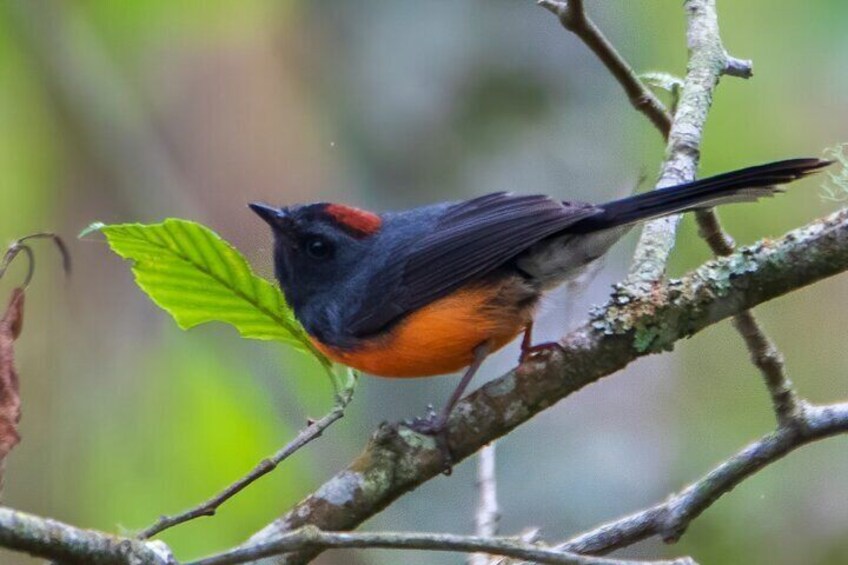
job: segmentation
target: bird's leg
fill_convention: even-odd
[[[525,327],[521,345],[521,352],[519,362],[523,363],[535,355],[540,354],[549,354],[556,350],[563,351],[562,345],[558,342],[546,342],[535,345],[532,344],[532,337],[533,323],[531,320]]]
[[[460,399],[476,373],[491,350],[491,344],[487,341],[475,347],[473,351],[473,360],[466,370],[443,410],[437,417],[433,412],[427,418],[417,419],[410,423],[409,427],[418,432],[434,437],[438,448],[442,453],[445,463],[444,474],[450,475],[452,471],[452,456],[447,439],[447,425],[449,417],[453,409]]]
[[[532,349],[532,333],[534,324],[532,319],[525,327],[522,339],[521,346],[521,361],[524,362],[525,355],[528,351]]]

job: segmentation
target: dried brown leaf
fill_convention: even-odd
[[[14,342],[21,332],[23,321],[24,293],[23,288],[16,288],[13,292],[8,306],[5,313],[0,321],[0,466],[2,466],[6,456],[21,440],[17,429],[21,413],[20,404],[18,375],[14,365]],[[2,467],[0,467],[0,481],[2,481]]]

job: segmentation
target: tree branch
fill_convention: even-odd
[[[159,541],[145,542],[107,534],[97,531],[78,528],[55,520],[43,518],[7,508],[0,507],[0,546],[10,549],[29,553],[34,556],[53,560],[66,564],[93,565],[175,565],[176,563],[166,545]]]
[[[701,139],[714,92],[722,74],[746,78],[753,76],[751,61],[728,56],[720,37],[715,0],[689,0],[685,3],[688,19],[687,37],[690,54],[687,72],[673,122],[662,106],[634,104],[653,123],[668,142],[657,189],[694,180],[700,156]],[[760,326],[752,312],[745,311],[734,317],[734,326],[745,342],[753,363],[763,375],[779,423],[789,422],[797,410],[798,400],[785,370],[782,356]],[[539,4],[556,14],[565,28],[575,33],[592,49],[623,87],[631,102],[651,92],[587,16],[582,0],[540,0]],[[650,292],[651,284],[662,277],[672,248],[680,215],[656,220],[645,225],[635,252],[628,283],[638,285]],[[700,233],[716,256],[725,256],[733,253],[734,241],[723,230],[715,210],[698,210],[696,217]]]
[[[753,78],[753,64],[751,60],[745,59],[739,59],[726,54],[726,65],[723,73],[726,75],[745,79]]]
[[[759,304],[848,269],[848,210],[844,210],[791,232],[778,240],[762,242],[709,262],[683,278],[657,283],[651,295],[620,285],[608,303],[594,312],[591,319],[562,339],[563,351],[541,360],[532,360],[475,391],[458,404],[449,422],[449,443],[457,462],[586,385],[617,371],[639,357],[673,348],[674,343],[720,321]],[[403,426],[382,425],[361,454],[348,466],[284,515],[253,536],[252,543],[265,543],[308,524],[330,531],[353,529],[407,492],[441,473],[443,460],[432,438],[416,434]],[[310,549],[278,558],[280,563],[303,563],[321,550]]]
[[[411,549],[456,552],[483,552],[546,564],[575,565],[674,565],[695,565],[691,559],[683,558],[672,561],[640,561],[609,559],[579,555],[563,550],[554,550],[514,539],[423,533],[395,533],[391,532],[369,533],[327,532],[312,526],[304,526],[292,532],[285,534],[270,542],[254,544],[190,563],[185,565],[231,565],[249,562],[263,558],[276,556],[282,553],[304,550],[320,550],[334,548],[374,548]]]
[[[675,121],[671,123],[665,110],[587,17],[581,0],[573,0],[568,4],[543,0],[542,4],[549,8],[556,7],[562,24],[579,35],[601,59],[623,86],[634,106],[643,111],[660,130],[669,137],[668,156],[664,164],[659,186],[683,183],[694,178],[699,156],[700,140],[713,92],[721,74],[726,73],[738,76],[750,76],[750,65],[728,57],[720,42],[714,4],[711,0],[687,2],[689,22],[690,63]],[[320,515],[332,514],[326,495],[341,495],[345,505],[362,489],[380,485],[387,477],[381,475],[379,483],[369,482],[377,478],[362,474],[355,464],[339,477],[343,481],[327,483],[316,495],[316,504],[310,507],[308,499],[282,520],[285,527],[292,526],[286,520],[296,520],[312,510],[320,509]],[[667,258],[672,248],[677,221],[664,225],[660,224],[657,232],[644,234],[639,247],[648,254],[636,258],[637,268],[634,272],[641,281],[653,283],[663,275]],[[750,313],[742,313],[737,319],[737,327],[746,339],[755,361],[772,385],[767,369],[768,364],[782,374],[779,355],[769,355],[774,349],[759,329]],[[722,232],[716,216],[710,212],[698,214],[702,234],[717,254],[729,254],[732,250],[732,240]],[[633,331],[637,350],[645,351],[669,346],[657,331],[633,326],[626,331]],[[387,435],[376,434],[372,447],[386,440],[401,438],[407,446],[421,452],[429,451],[425,437],[409,442],[411,436],[403,439],[403,430],[384,429]],[[788,386],[780,397],[783,405],[793,406],[794,397],[785,377],[779,381]],[[385,500],[378,499],[372,510],[377,511],[393,499],[398,493]],[[693,517],[709,505],[714,499],[704,499],[703,505]],[[771,385],[776,407],[778,396]],[[292,557],[297,562],[307,553]],[[397,463],[397,458],[388,457],[390,462]],[[619,300],[629,292],[619,293]],[[681,520],[682,528],[689,522]]]
[[[700,148],[703,132],[715,89],[721,76],[729,67],[729,58],[721,42],[714,0],[687,0],[684,4],[687,15],[687,42],[689,50],[687,69],[673,121],[668,131],[661,130],[667,140],[666,157],[662,166],[657,188],[681,184],[695,179],[700,157]],[[680,215],[650,221],[645,225],[634,255],[633,265],[629,277],[630,283],[639,283],[648,288],[652,282],[662,277],[672,248]],[[723,232],[714,211],[706,210],[697,213],[701,235],[717,255],[727,255],[716,250],[720,249],[733,249],[732,239]],[[735,68],[744,62],[738,59],[732,59]]]
[[[711,94],[722,74],[747,77],[752,75],[750,62],[729,57],[721,41],[718,24],[715,0],[689,0],[686,5],[689,16],[690,71],[687,77],[687,82],[694,69],[699,70],[702,78],[694,81],[701,84],[701,88],[689,93],[693,103],[702,105],[703,117],[695,122],[703,125],[711,100]],[[797,398],[789,378],[785,373],[783,357],[762,329],[752,312],[746,311],[734,317],[733,324],[745,342],[754,365],[760,370],[771,397],[778,423],[787,423],[797,412]],[[732,253],[735,246],[732,238],[723,231],[717,214],[713,209],[697,211],[696,218],[700,233],[716,256],[726,256]],[[680,153],[691,169],[691,177],[687,170],[686,180],[693,180],[699,155],[701,128],[697,130],[697,138],[692,138],[690,147],[695,149],[688,158],[685,151]],[[669,145],[671,151],[675,132],[673,127]],[[685,82],[681,101],[687,96]],[[675,123],[681,120],[676,115]]]
[[[555,14],[565,28],[574,33],[595,53],[623,88],[634,107],[646,115],[668,142],[657,189],[694,180],[700,155],[701,138],[714,91],[722,74],[728,74],[747,78],[752,76],[751,62],[730,57],[721,43],[714,0],[687,0],[686,7],[689,21],[687,35],[690,54],[687,72],[673,121],[664,107],[587,15],[582,0],[538,0],[539,4]],[[674,240],[679,216],[649,222],[643,230],[634,259],[630,282],[642,281],[648,284],[662,277]],[[716,253],[725,255],[732,251],[732,241],[722,231],[712,211],[701,214],[699,221],[702,234]],[[715,250],[721,248],[731,250],[721,253]]]
[[[292,441],[268,458],[262,460],[247,474],[213,497],[202,503],[179,514],[172,516],[162,516],[153,524],[138,534],[138,539],[147,539],[169,528],[203,516],[213,516],[218,508],[224,503],[258,479],[274,470],[281,462],[312,441],[322,435],[323,431],[344,416],[344,411],[351,398],[352,390],[343,396],[339,396],[333,409],[321,419],[312,422],[306,427],[302,429]]]
[[[642,355],[672,348],[674,343],[730,315],[767,382],[779,423],[777,430],[756,441],[668,501],[588,532],[554,549],[505,538],[440,534],[360,534],[319,530],[308,523],[334,529],[354,527],[401,495],[441,472],[441,458],[432,439],[402,427],[381,426],[360,458],[285,516],[256,535],[254,544],[196,563],[200,565],[235,563],[287,552],[284,562],[300,562],[329,547],[380,547],[458,551],[479,551],[547,563],[621,564],[637,562],[588,557],[570,552],[603,553],[657,534],[667,541],[676,541],[691,522],[722,495],[765,466],[806,443],[848,431],[848,403],[811,407],[798,400],[783,370],[782,358],[745,309],[848,268],[848,212],[842,211],[789,234],[777,243],[761,243],[733,254],[733,242],[723,231],[713,211],[697,214],[701,233],[716,254],[728,256],[706,264],[685,278],[660,283],[673,242],[677,219],[644,231],[628,285],[620,285],[612,300],[583,326],[563,339],[563,353],[531,362],[490,383],[461,402],[450,422],[451,448],[460,460],[574,391],[617,370]],[[670,140],[658,187],[694,179],[704,122],[720,75],[751,77],[751,63],[727,56],[720,40],[714,0],[688,0],[690,63],[673,124],[661,102],[646,87],[586,15],[582,0],[540,0],[540,4],[557,14],[563,26],[578,35],[591,48],[625,89],[629,99]],[[84,529],[0,507],[0,545],[63,562],[99,564],[124,563],[161,565],[175,563],[164,543],[133,540]],[[292,442],[214,498],[176,517],[163,517],[140,535],[145,538],[198,516],[214,514],[216,508],[314,438],[343,415],[343,405],[301,431]]]
[[[663,503],[605,525],[576,537],[557,547],[584,554],[601,554],[628,546],[646,538],[657,535],[667,542],[674,542],[683,534],[691,521],[697,517],[721,496],[767,465],[776,461],[795,449],[813,441],[848,431],[848,402],[826,406],[806,406],[800,411],[793,425],[779,426],[777,430],[764,436],[715,468],[702,478]]]

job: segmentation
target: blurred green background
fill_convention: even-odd
[[[331,1],[6,0],[0,4],[0,235],[4,242],[37,230],[56,230],[68,239],[76,266],[72,280],[63,281],[51,249],[41,248],[18,355],[24,405],[23,439],[7,466],[4,504],[107,531],[132,531],[214,494],[288,440],[309,416],[321,415],[331,404],[331,386],[309,362],[273,344],[242,341],[228,327],[208,326],[184,334],[133,285],[129,269],[96,237],[81,242],[74,237],[89,222],[154,221],[170,215],[203,221],[241,248],[261,273],[270,275],[269,234],[244,203],[335,200],[383,210],[505,189],[600,201],[630,193],[642,175],[653,180],[664,150],[656,134],[588,50],[531,0]],[[499,443],[498,468],[504,535],[538,526],[546,539],[557,540],[660,500],[773,426],[768,398],[740,340],[726,322],[680,344],[674,353],[645,359],[552,408]],[[820,154],[824,148],[848,139],[848,2],[723,2],[719,6],[724,42],[733,55],[755,60],[754,80],[723,79],[705,135],[701,172],[707,174],[778,158]],[[705,564],[838,564],[848,562],[848,438],[835,438],[804,449],[747,481],[697,520],[676,547],[649,541],[623,553],[638,558],[690,554]],[[440,406],[456,382],[451,378],[399,382],[365,377],[343,423],[221,509],[217,514],[163,534],[181,558],[196,557],[242,541],[342,467],[358,452],[377,423],[421,414],[427,401]],[[819,403],[848,397],[848,277],[841,276],[758,308],[759,317],[787,357],[788,369],[802,394]],[[588,1],[592,14],[638,71],[685,72],[685,22],[680,2]],[[400,500],[366,525],[367,529],[473,532],[474,460]],[[819,178],[806,181],[776,200],[721,210],[726,227],[741,243],[778,235],[838,207],[822,198]],[[580,321],[627,269],[635,235],[614,250],[590,289],[578,296],[553,295],[540,318],[540,338],[554,338]],[[320,563],[460,563],[459,555],[372,551],[325,553]],[[687,218],[674,255],[672,273],[682,273],[710,256]],[[513,366],[517,349],[512,346],[485,365],[480,382]],[[0,551],[0,563],[17,565],[35,561]],[[2,284],[4,295],[21,274],[20,265]]]

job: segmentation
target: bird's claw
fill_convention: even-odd
[[[405,426],[420,434],[432,437],[435,441],[436,447],[442,456],[443,464],[442,474],[451,475],[452,473],[453,458],[449,447],[447,435],[447,427],[445,419],[433,410],[432,405],[428,405],[427,415],[423,417],[417,417],[411,420],[405,420]]]
[[[565,350],[563,346],[558,342],[547,342],[527,347],[522,349],[520,357],[520,363],[523,363],[535,357],[550,357],[555,351],[564,352]]]

